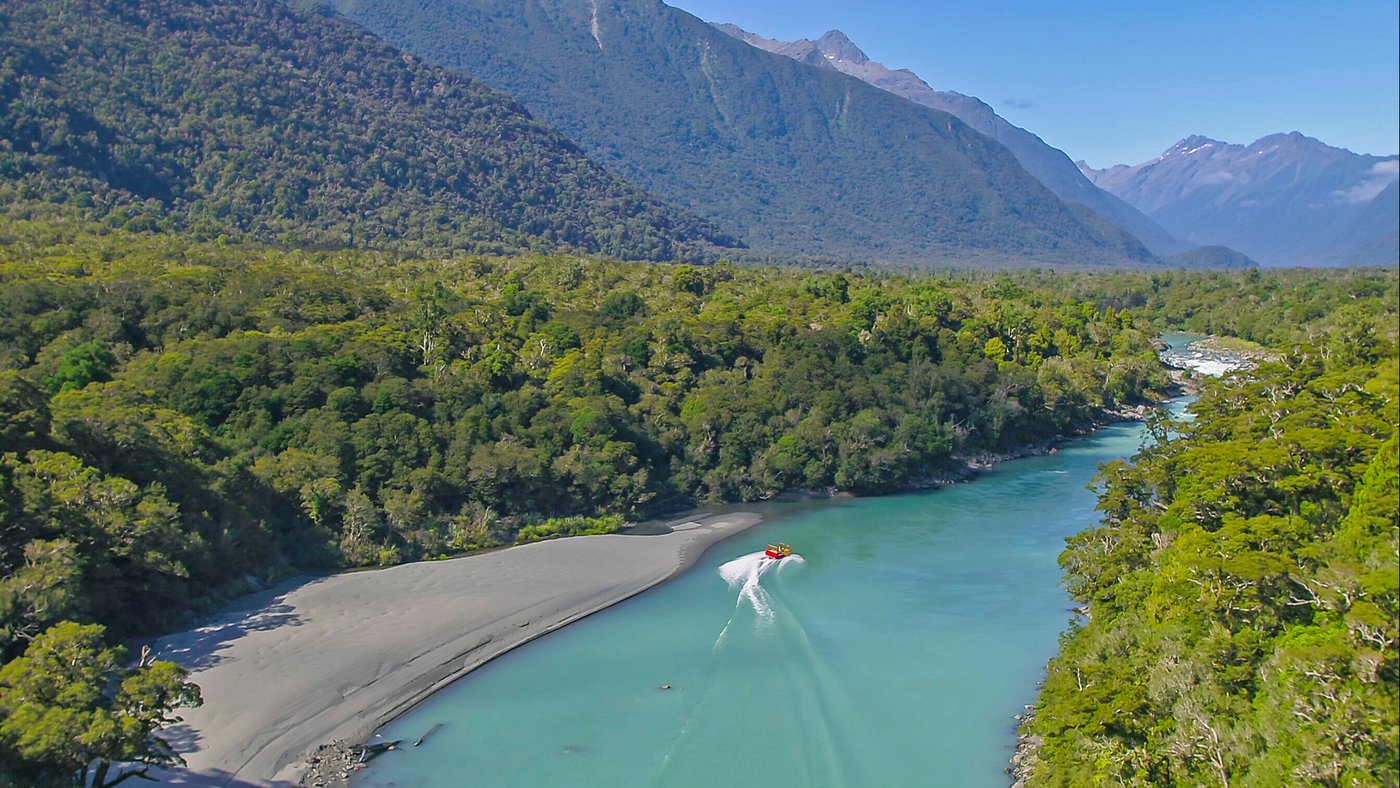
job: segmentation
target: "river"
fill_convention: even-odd
[[[470,674],[385,729],[384,737],[404,740],[403,749],[382,755],[354,781],[359,788],[390,786],[960,786],[1006,786],[1018,715],[1030,702],[1072,614],[1056,560],[1067,537],[1096,522],[1095,495],[1088,487],[1101,463],[1133,455],[1144,438],[1142,424],[1125,422],[1067,443],[1056,454],[1005,462],[964,484],[921,493],[766,506],[766,523],[712,550],[694,568],[670,583],[516,650]],[[766,542],[791,543],[797,554],[776,564],[759,558]]]

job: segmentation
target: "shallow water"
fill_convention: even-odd
[[[1140,424],[1122,424],[1068,444],[1055,455],[1003,463],[972,482],[926,493],[766,506],[768,522],[711,550],[693,570],[661,587],[521,648],[474,672],[386,729],[385,737],[404,740],[405,749],[380,756],[355,783],[359,786],[1005,786],[1018,713],[1036,697],[1036,686],[1071,614],[1056,560],[1067,537],[1096,522],[1094,493],[1086,489],[1101,462],[1134,454],[1144,435]],[[790,542],[798,553],[777,563],[760,557],[766,541]]]

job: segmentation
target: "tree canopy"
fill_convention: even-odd
[[[117,784],[138,771],[110,772],[115,764],[174,765],[183,762],[156,732],[179,719],[170,715],[174,708],[200,705],[199,689],[184,680],[187,671],[169,662],[158,661],[127,667],[124,649],[105,646],[102,626],[63,622],[35,638],[23,655],[0,667],[0,781],[18,785],[43,786],[91,785],[100,788]]]
[[[1101,474],[1103,523],[1071,539],[1060,560],[1085,611],[1052,661],[1030,732],[1044,738],[1031,784],[1392,786],[1400,782],[1400,670],[1396,656],[1400,592],[1400,518],[1397,512],[1397,452],[1400,448],[1400,369],[1392,323],[1386,337],[1361,324],[1301,345],[1238,380],[1212,384],[1192,407],[1193,420],[1159,425],[1175,435],[1147,449],[1131,463],[1114,463]]]

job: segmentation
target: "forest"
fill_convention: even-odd
[[[708,223],[609,175],[562,135],[529,116],[514,100],[461,73],[425,65],[329,14],[300,14],[279,1],[145,0],[135,3],[21,1],[0,8],[0,205],[12,216],[77,216],[135,230],[161,228],[203,238],[252,238],[289,245],[361,248],[598,253],[622,259],[705,259],[712,247],[736,245]]]
[[[1083,758],[1083,735],[1115,753],[1157,752],[1155,689],[1124,685],[1145,716],[1120,731],[1115,717],[1094,734],[1077,714],[1106,715],[1117,701],[1064,695],[1081,659],[1126,681],[1148,659],[1172,659],[1170,681],[1215,681],[1199,708],[1212,715],[1289,697],[1278,659],[1329,659],[1366,705],[1394,695],[1394,584],[1376,558],[1393,555],[1394,465],[1396,275],[1394,271],[941,274],[825,273],[718,265],[628,263],[558,255],[420,257],[394,251],[320,251],[120,229],[93,222],[9,219],[0,228],[0,651],[8,662],[0,676],[0,769],[20,784],[37,784],[99,750],[51,756],[75,731],[72,715],[37,726],[46,678],[75,650],[90,660],[82,685],[101,710],[81,731],[127,730],[102,756],[115,759],[161,723],[120,711],[121,702],[160,708],[198,692],[159,662],[126,675],[130,694],[103,693],[98,678],[126,663],[109,645],[170,630],[233,596],[298,572],[393,564],[572,534],[613,532],[629,522],[710,502],[757,500],[792,491],[887,493],[962,477],[968,458],[1040,448],[1165,397],[1174,385],[1157,360],[1154,336],[1170,327],[1235,334],[1292,355],[1245,386],[1209,387],[1194,425],[1161,425],[1184,436],[1107,472],[1106,525],[1075,542],[1064,560],[1092,618],[1069,638],[1035,724],[1045,737],[1044,760]],[[1201,642],[1241,660],[1225,677],[1204,677],[1182,649]],[[1214,572],[1210,607],[1189,596],[1205,571]],[[1205,548],[1221,532],[1242,552],[1223,558]],[[1178,763],[1150,762],[1142,774],[1173,775]],[[1120,665],[1101,658],[1110,647],[1135,655]],[[1241,456],[1258,467],[1235,479]],[[1180,763],[1205,768],[1188,747]]]
[[[801,494],[885,494],[966,479],[970,463],[1043,450],[1110,420],[1141,416],[1185,385],[1201,393],[1186,421],[1151,416],[1155,443],[1099,477],[1101,522],[1071,540],[1060,560],[1078,607],[1024,734],[1036,746],[1024,776],[1032,784],[1400,786],[1398,517],[1397,270],[1169,270],[1130,237],[1056,200],[998,147],[961,125],[830,74],[807,81],[784,59],[759,62],[729,37],[660,5],[636,5],[637,20],[665,33],[656,46],[580,77],[607,30],[576,27],[565,42],[544,26],[479,15],[460,29],[484,46],[442,39],[444,3],[425,3],[406,39],[495,83],[535,81],[537,107],[559,109],[565,94],[597,110],[558,120],[609,167],[698,208],[723,227],[622,181],[508,96],[380,42],[319,3],[266,0],[15,0],[0,8],[0,686],[0,788],[114,784],[179,757],[155,735],[201,697],[184,668],[151,658],[140,644],[290,576],[424,561],[574,534],[601,534],[697,506]],[[1174,329],[1255,342],[1268,361],[1226,381],[1175,380],[1159,363],[1156,337]],[[711,45],[683,83],[650,98],[631,75],[667,70],[695,38]],[[600,124],[619,114],[661,135],[643,145]],[[769,248],[825,256],[780,269],[757,266]],[[1033,259],[1070,270],[969,271]],[[490,52],[502,41],[532,58],[517,64]],[[386,5],[363,2],[360,21],[383,22]],[[1129,259],[1144,271],[1080,271]],[[770,107],[766,114],[725,113],[728,105]],[[859,176],[832,191],[836,170]],[[914,185],[889,173],[929,174]],[[764,147],[776,132],[791,148]]]
[[[1392,317],[1385,335],[1362,322],[1294,344],[1279,358],[1239,380],[1210,384],[1192,408],[1193,420],[1157,422],[1159,441],[1130,462],[1113,463],[1101,472],[1100,525],[1072,538],[1060,560],[1081,613],[1051,664],[1033,720],[1025,728],[1040,743],[1030,785],[1242,785],[1395,786],[1400,780],[1400,683],[1396,655],[1400,606],[1400,521],[1397,516],[1400,434],[1400,372]]]
[[[291,567],[385,565],[513,542],[524,535],[600,526],[577,518],[640,517],[705,502],[753,500],[796,488],[881,493],[957,473],[962,455],[1015,451],[1090,428],[1107,408],[1149,402],[1167,389],[1148,331],[1130,312],[1079,301],[1009,277],[913,278],[629,264],[558,257],[411,259],[373,252],[314,252],[203,242],[64,224],[12,222],[0,247],[0,351],[5,427],[7,568],[22,564],[25,544],[83,531],[54,562],[81,564],[82,613],[125,634],[173,625],[195,598],[249,578],[274,578]],[[49,605],[41,626],[75,612]]]
[[[335,0],[325,3],[404,50],[432,62],[464,71],[517,98],[539,117],[575,140],[589,156],[632,183],[694,210],[764,254],[907,263],[979,264],[1154,264],[1156,260],[1139,240],[1078,203],[1061,201],[1021,167],[1009,151],[947,114],[919,106],[855,79],[756,50],[676,7],[647,1],[626,0],[595,7],[581,0],[552,0],[510,5],[469,0],[423,0],[411,4],[374,0]]]

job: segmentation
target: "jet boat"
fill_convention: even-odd
[[[790,556],[793,550],[789,545],[780,543],[781,544],[769,544],[765,552],[766,557],[774,559],[781,559]]]

